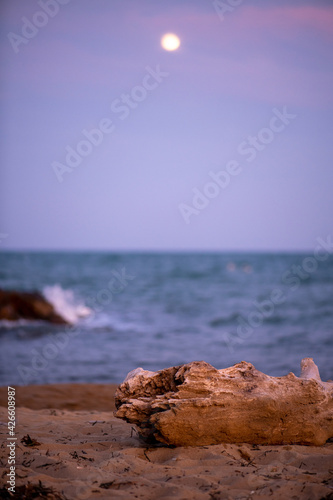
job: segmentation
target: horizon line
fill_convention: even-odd
[[[114,248],[113,249],[97,248],[92,249],[86,248],[0,248],[0,253],[9,252],[13,252],[22,253],[26,252],[33,253],[106,253],[122,253],[126,254],[143,253],[141,254],[162,253],[221,253],[226,254],[231,253],[235,254],[239,253],[288,253],[292,254],[297,253],[297,254],[313,252],[313,248],[293,249],[218,249],[210,248],[202,249],[198,248],[186,249],[178,249],[174,248],[168,249],[157,249],[152,248],[136,249]]]

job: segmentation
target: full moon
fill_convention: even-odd
[[[180,45],[180,40],[178,36],[172,33],[168,33],[164,35],[163,36],[161,40],[161,44],[164,49],[168,51],[173,51],[178,49]]]

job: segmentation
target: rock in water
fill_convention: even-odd
[[[15,321],[20,319],[37,320],[42,320],[57,324],[68,324],[68,322],[57,313],[52,305],[38,292],[25,292],[6,290],[0,290],[0,320]]]
[[[282,377],[271,377],[255,369],[253,365],[243,361],[231,367],[219,370],[204,361],[197,361],[155,372],[146,371],[139,367],[128,374],[124,382],[118,387],[115,395],[117,411],[115,416],[137,425],[142,438],[151,443],[157,442],[178,446],[189,446],[210,445],[222,443],[283,444],[321,445],[333,436],[333,381],[321,382],[317,367],[311,358],[305,358],[302,362],[302,374],[300,378],[291,373]]]

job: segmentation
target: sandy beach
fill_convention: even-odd
[[[8,498],[23,498],[23,492],[32,492],[34,488],[40,491],[38,498],[61,499],[123,499],[138,498],[150,500],[175,498],[181,500],[259,499],[333,499],[333,443],[329,442],[321,447],[314,447],[294,445],[278,446],[261,446],[245,444],[224,444],[209,446],[170,448],[166,447],[148,447],[139,441],[136,430],[129,424],[114,417],[114,397],[115,385],[60,384],[16,387],[16,423],[17,427],[16,464],[16,490],[19,494]],[[7,388],[3,386],[0,390],[1,452],[1,463],[3,467],[1,478],[1,488],[6,484],[8,471]],[[6,498],[5,491],[1,490],[0,498]],[[29,434],[31,440],[20,441]]]

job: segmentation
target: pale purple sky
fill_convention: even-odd
[[[316,238],[332,234],[333,195],[332,147],[333,73],[333,5],[331,1],[241,1],[222,15],[215,10],[215,1],[199,0],[24,0],[6,0],[1,3],[1,89],[2,113],[1,126],[0,249],[213,250],[307,250],[316,247]],[[174,32],[181,40],[180,50],[167,52],[160,47],[160,37],[167,32]],[[104,131],[90,135],[91,130],[99,127]],[[236,2],[220,0],[219,4],[231,5]]]

